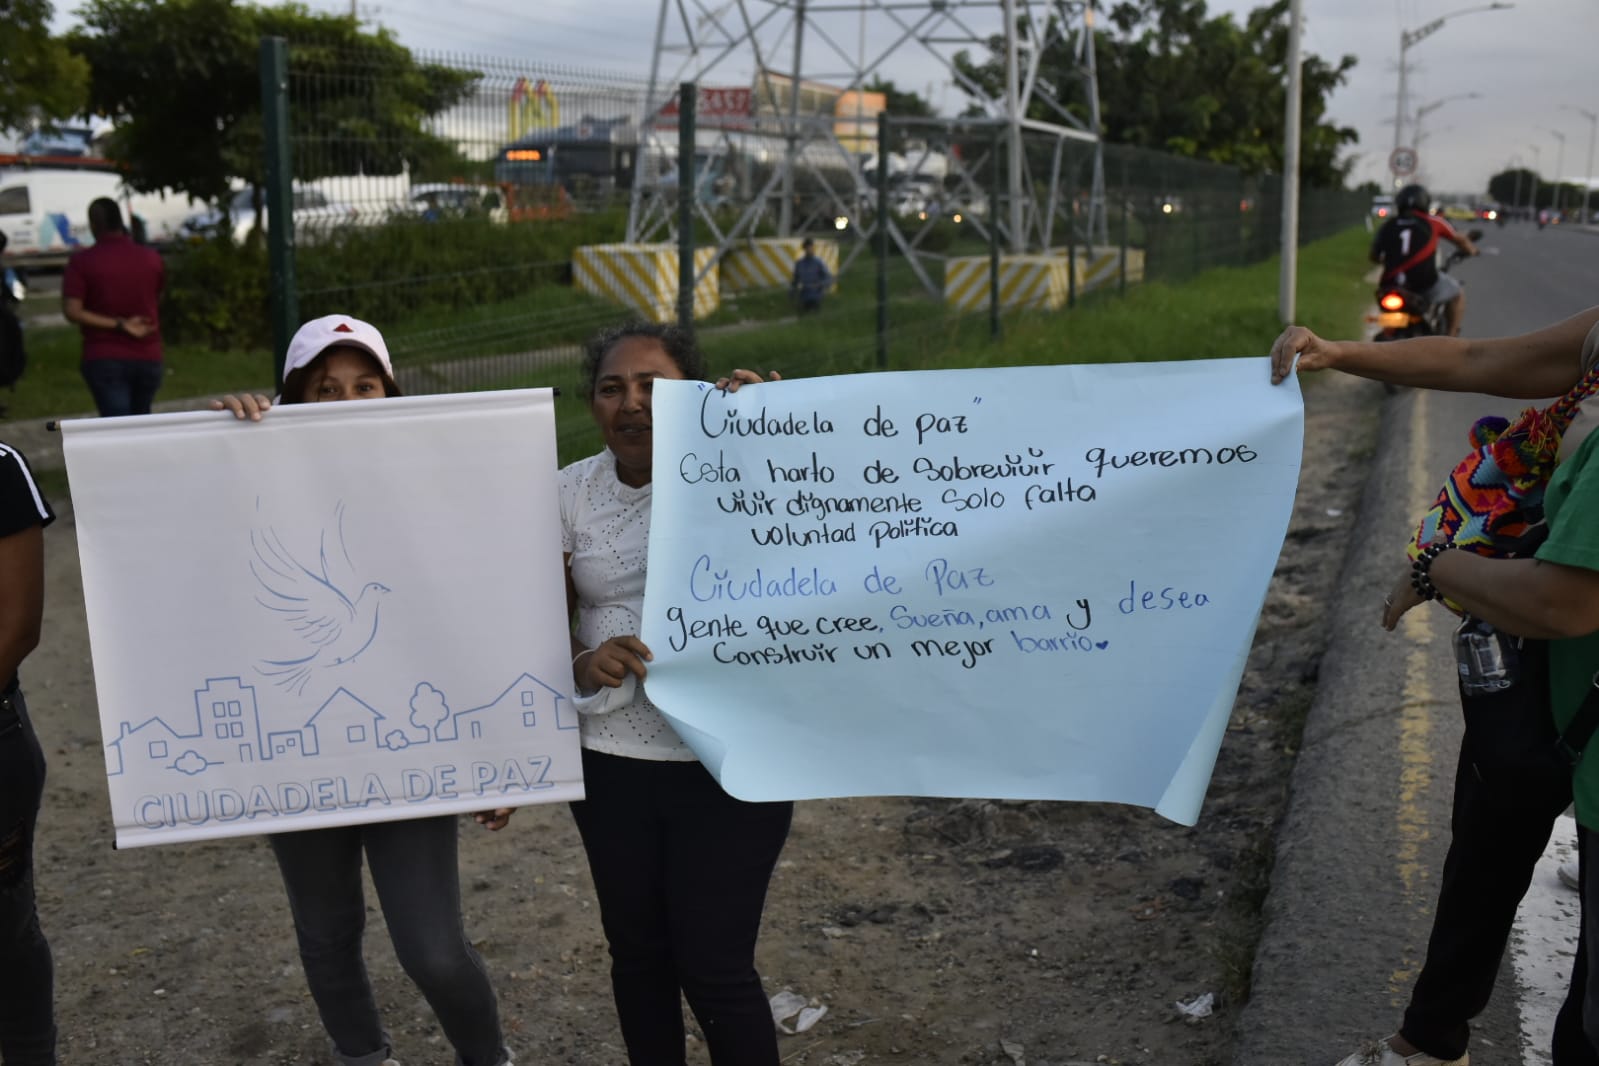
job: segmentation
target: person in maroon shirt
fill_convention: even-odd
[[[148,414],[163,375],[158,305],[164,282],[164,266],[158,252],[134,242],[127,231],[117,202],[100,197],[89,204],[88,218],[95,245],[75,253],[68,262],[62,283],[64,317],[81,327],[83,339],[81,371],[101,416]]]

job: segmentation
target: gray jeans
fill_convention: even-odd
[[[365,912],[360,863],[364,852],[398,960],[426,998],[456,1052],[456,1066],[499,1066],[505,1059],[495,995],[482,961],[466,937],[461,916],[457,854],[457,818],[440,817],[276,834],[269,837],[284,880],[309,988],[340,1062],[346,1066],[379,1066],[391,1053],[389,1036],[383,1029],[361,951]]]

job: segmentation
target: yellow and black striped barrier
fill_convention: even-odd
[[[573,262],[574,285],[581,291],[607,298],[631,308],[652,321],[667,322],[675,319],[679,276],[677,246],[665,243],[645,244],[611,244],[579,247],[574,251]],[[720,302],[719,269],[714,265],[716,248],[703,247],[694,249],[695,272],[699,279],[694,288],[694,318],[702,318],[716,311]]]
[[[999,267],[1000,307],[1007,309],[1054,310],[1064,306],[1068,296],[1068,263],[1063,257],[1048,255],[1000,256]],[[958,310],[975,311],[987,308],[990,297],[990,258],[986,256],[954,257],[945,262],[944,301]]]
[[[729,293],[757,290],[786,288],[791,284],[795,262],[803,255],[802,237],[786,238],[757,238],[734,245],[724,255],[720,263],[720,286]],[[834,281],[829,291],[836,291],[839,268],[839,247],[835,240],[817,240],[813,250],[826,266]]]

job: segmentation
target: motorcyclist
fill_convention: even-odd
[[[1437,269],[1436,254],[1440,238],[1453,242],[1466,256],[1477,256],[1478,250],[1470,238],[1457,232],[1445,219],[1429,214],[1430,197],[1426,187],[1412,183],[1401,189],[1395,197],[1395,214],[1376,232],[1370,253],[1371,262],[1383,264],[1382,285],[1399,287],[1416,294],[1428,305],[1444,304],[1447,336],[1458,336],[1463,316],[1464,292],[1459,282]]]

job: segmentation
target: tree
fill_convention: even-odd
[[[429,738],[436,737],[439,727],[449,718],[450,710],[443,693],[425,682],[417,685],[410,701],[410,720],[412,724],[426,733]]]
[[[1289,0],[1278,0],[1250,13],[1242,27],[1228,14],[1209,17],[1204,0],[1140,0],[1115,4],[1095,38],[1101,133],[1107,143],[1124,143],[1235,166],[1249,173],[1282,173]],[[1331,92],[1346,81],[1357,60],[1346,54],[1335,66],[1314,55],[1304,55],[1302,73],[1301,176],[1307,186],[1341,185],[1350,164],[1337,158],[1344,147],[1359,139],[1355,130],[1326,122],[1326,101]],[[1075,72],[1076,31],[1050,45],[1041,61],[1041,81],[1053,88],[1057,103],[1087,126],[1090,118],[1086,87]],[[978,65],[965,52],[955,57],[958,67],[987,91],[997,95],[1003,83],[1004,40],[993,39],[988,60]],[[1044,103],[1036,102],[1030,117],[1060,122]]]
[[[80,57],[73,54],[62,40],[50,36],[48,27],[54,9],[49,0],[0,0],[0,12],[5,12],[4,27],[0,32],[0,129],[20,129],[40,121],[63,120],[82,111],[89,82],[89,65]]]
[[[1512,168],[1492,176],[1488,183],[1488,195],[1497,203],[1518,206],[1530,205],[1535,208],[1553,207],[1557,202],[1565,209],[1577,210],[1584,208],[1586,191],[1583,185],[1572,183],[1559,183],[1557,197],[1557,185],[1547,181],[1534,171],[1522,168]]]
[[[875,77],[863,86],[866,92],[881,92],[885,98],[884,110],[893,118],[920,117],[930,117],[934,113],[931,104],[915,92],[899,89],[892,80]],[[890,125],[889,151],[894,152],[906,152],[911,137],[905,129]]]
[[[310,12],[293,2],[270,8],[245,7],[230,0],[91,0],[79,13],[85,25],[67,39],[93,70],[88,96],[91,109],[113,120],[106,153],[124,167],[130,185],[144,191],[169,189],[225,205],[232,181],[240,178],[260,188],[265,172],[258,59],[260,38],[273,35],[288,38],[291,70],[291,138],[302,147],[294,161],[295,177],[304,181],[334,174],[394,174],[453,153],[451,146],[424,128],[424,122],[468,95],[478,74],[420,63],[387,32],[365,33],[352,18]]]
[[[934,114],[931,104],[917,93],[899,89],[893,81],[875,76],[864,87],[865,91],[882,93],[885,98],[885,109],[888,113],[897,117],[928,117]]]
[[[1488,183],[1488,195],[1494,202],[1514,207],[1519,207],[1530,203],[1536,189],[1542,188],[1543,180],[1533,171],[1522,168],[1513,168],[1501,172],[1491,177]]]

